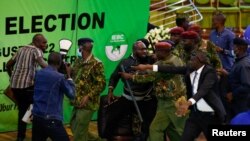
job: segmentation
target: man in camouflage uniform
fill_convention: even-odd
[[[174,46],[172,46],[172,53],[177,56],[181,56],[179,55],[182,54],[183,50],[183,48],[181,44],[181,35],[183,31],[184,33],[184,29],[181,27],[174,27],[176,28],[172,28],[169,32],[170,36],[170,40],[174,43]]]
[[[216,47],[215,44],[213,44],[210,40],[206,40],[202,39],[202,34],[201,36],[202,32],[201,27],[198,25],[195,24],[191,25],[188,29],[188,31],[196,31],[194,32],[198,33],[199,37],[199,41],[198,46],[199,50],[200,50],[206,53],[210,63],[215,69],[221,69],[222,67],[222,63],[216,51]]]
[[[152,72],[143,75],[141,74],[136,74],[122,73],[122,76],[126,79],[132,79],[133,82],[139,83],[154,82],[154,92],[158,100],[157,109],[156,115],[150,126],[149,141],[164,141],[164,132],[167,130],[168,135],[171,141],[179,141],[182,134],[187,116],[183,117],[179,117],[174,113],[176,112],[175,101],[182,96],[185,96],[186,90],[185,86],[180,75],[173,74],[159,73]],[[171,53],[171,45],[166,42],[160,42],[155,45],[156,53],[158,60],[155,64],[159,65],[182,66],[183,64],[180,58],[177,57]]]
[[[219,59],[218,55],[214,52],[214,48],[212,43],[210,42],[206,42],[200,38],[199,34],[193,30],[191,29],[188,31],[186,31],[181,34],[182,40],[183,51],[180,51],[180,53],[179,57],[183,60],[186,65],[188,61],[189,61],[191,57],[191,53],[199,50],[200,51],[205,52],[209,60],[209,64],[213,66],[213,67],[217,69],[221,68],[222,65],[220,60]]]
[[[78,58],[75,63],[73,67],[74,76],[73,77],[76,87],[76,99],[72,102],[74,107],[70,124],[71,124],[71,128],[74,136],[74,141],[86,141],[93,137],[88,131],[88,127],[94,112],[98,109],[99,105],[99,97],[100,93],[104,90],[106,84],[105,80],[104,71],[104,67],[101,61],[93,56],[92,51],[93,43],[92,45],[93,40],[89,38],[82,38],[78,40],[79,51],[81,52],[82,58]]]
[[[181,40],[181,45],[182,47],[179,52],[179,56],[178,56],[186,65],[190,59],[191,55],[191,51],[192,52],[196,50],[198,50],[198,46],[197,42],[199,41],[199,37],[197,33],[193,31],[184,31],[186,32],[182,32],[181,36],[182,42]]]

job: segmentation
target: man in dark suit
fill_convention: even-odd
[[[250,57],[247,51],[248,46],[247,41],[241,38],[237,37],[233,39],[234,47],[234,53],[236,57],[235,61],[232,68],[230,72],[227,72],[226,69],[222,69],[218,70],[219,72],[228,77],[229,88],[227,94],[225,94],[225,97],[230,107],[228,114],[230,119],[229,120],[238,114],[242,112],[244,112],[248,110],[247,101],[248,97],[250,97]]]
[[[216,72],[211,66],[207,65],[207,59],[206,54],[200,51],[196,51],[195,53],[192,53],[191,58],[188,64],[188,66],[184,67],[163,66],[151,65],[141,65],[133,67],[140,70],[150,69],[154,71],[169,73],[176,73],[185,75],[185,81],[187,89],[187,95],[188,101],[184,103],[178,108],[176,113],[180,116],[185,115],[190,108],[191,112],[188,119],[187,119],[181,141],[192,141],[199,136],[202,131],[208,139],[209,133],[208,126],[215,124],[220,124],[224,122],[226,113],[217,91],[217,85],[218,81],[217,77]]]

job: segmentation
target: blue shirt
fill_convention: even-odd
[[[235,125],[250,125],[250,109],[249,111],[240,113],[232,119],[230,124]]]
[[[227,69],[225,70],[230,71],[232,66],[234,62],[233,47],[233,39],[235,38],[235,34],[231,31],[229,29],[223,28],[225,29],[221,32],[220,33],[213,29],[210,34],[210,41],[214,43],[217,46],[223,49],[223,51],[219,53],[218,54],[222,63],[224,69]]]
[[[74,81],[65,79],[64,75],[60,73],[56,70],[50,66],[36,72],[35,78],[34,89],[34,95],[33,99],[34,101],[32,113],[33,115],[38,116],[45,119],[52,119],[63,120],[63,102],[64,94],[70,99],[74,99],[75,95],[75,87],[73,82]]]

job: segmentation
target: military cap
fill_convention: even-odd
[[[166,42],[172,45],[173,47],[175,44],[173,41],[169,40],[162,40],[158,42]]]
[[[182,39],[197,39],[199,37],[198,33],[197,33],[194,31],[186,31],[181,34]]]
[[[248,46],[248,43],[246,42],[247,41],[242,38],[237,37],[233,39],[233,44],[243,46]]]
[[[95,42],[90,38],[82,38],[78,39],[78,46],[81,45],[82,45],[88,42]]]
[[[185,31],[184,30],[182,27],[174,27],[176,28],[172,28],[169,32],[171,34],[180,34]]]
[[[188,31],[194,31],[199,34],[201,34],[202,31],[200,26],[196,24],[192,24],[188,29]]]
[[[166,49],[171,50],[172,46],[170,43],[164,42],[159,42],[155,44],[155,49]]]

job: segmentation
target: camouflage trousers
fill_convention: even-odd
[[[149,139],[151,141],[161,141],[165,140],[164,137],[165,133],[166,135],[166,132],[171,141],[179,141],[183,132],[186,119],[187,119],[187,116],[183,117],[178,117],[175,115],[176,109],[173,101],[172,100],[158,99],[157,109],[155,117],[150,126]]]
[[[101,141],[101,140],[98,136],[93,134],[94,133],[89,132],[89,124],[91,120],[94,113],[94,111],[90,110],[80,109],[74,108],[73,110],[71,119],[70,124],[73,135],[73,141]]]

